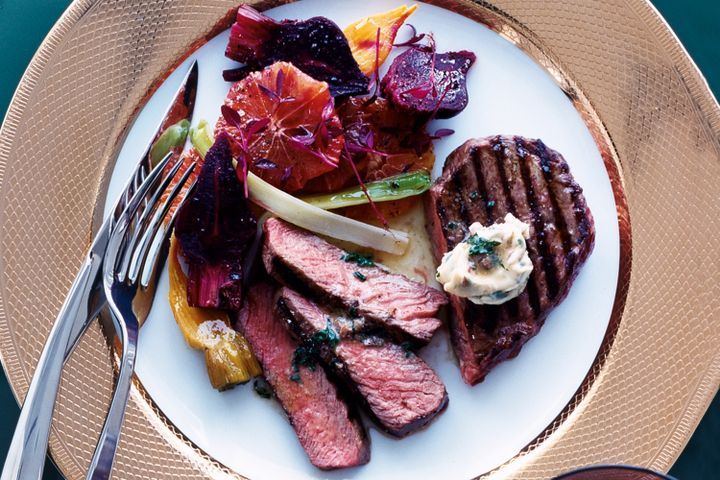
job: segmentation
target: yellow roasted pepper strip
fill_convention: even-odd
[[[408,17],[417,9],[417,5],[408,6],[404,5],[389,11],[366,17],[350,25],[343,30],[351,48],[353,56],[364,74],[370,75],[374,72],[376,64],[376,50],[378,58],[378,66],[382,65],[390,53],[398,31]],[[377,30],[380,29],[379,45],[377,45]]]
[[[193,348],[204,351],[208,375],[213,387],[219,390],[224,390],[240,383],[244,383],[263,373],[246,340],[232,328],[227,313],[221,310],[191,307],[187,301],[187,279],[179,263],[177,240],[172,236],[168,265],[170,285],[169,300],[175,319],[187,343]]]

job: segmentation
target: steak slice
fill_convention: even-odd
[[[370,447],[369,438],[356,413],[339,395],[335,385],[331,383],[323,369],[312,369],[302,368],[297,372],[293,369],[292,360],[297,344],[274,311],[274,290],[267,284],[259,284],[250,288],[245,306],[238,314],[237,327],[249,342],[263,369],[265,377],[283,408],[312,464],[321,469],[326,470],[362,465],[370,460]],[[295,374],[300,376],[298,380],[290,379]]]
[[[277,298],[277,308],[280,316],[285,318],[292,330],[303,339],[309,339],[328,327],[328,322],[342,338],[333,348],[327,344],[320,352],[323,362],[335,372],[361,399],[374,420],[388,433],[398,437],[407,435],[424,426],[437,416],[448,404],[448,396],[444,385],[434,371],[418,356],[398,345],[378,338],[362,338],[352,333],[352,323],[357,319],[350,319],[321,307],[288,288],[281,288]]]
[[[355,310],[369,322],[379,324],[399,338],[409,339],[420,344],[428,343],[442,322],[437,318],[439,309],[448,302],[445,293],[399,274],[392,273],[378,266],[361,266],[341,259],[346,252],[313,234],[275,218],[269,218],[264,225],[265,237],[263,251],[263,259],[267,272],[282,283],[302,293],[312,295],[337,307]]]
[[[527,242],[529,256],[534,268],[526,288],[518,297],[500,305],[477,305],[463,298],[450,295],[451,313],[451,337],[465,383],[472,384],[480,382],[495,365],[518,354],[522,346],[539,331],[550,311],[565,298],[574,279],[594,246],[594,223],[581,189],[574,180],[564,159],[559,153],[546,147],[542,141],[515,136],[495,136],[469,140],[449,155],[443,171],[426,198],[428,228],[438,261],[467,235],[469,225],[476,221],[486,225],[497,222],[509,212],[530,225],[530,236]]]

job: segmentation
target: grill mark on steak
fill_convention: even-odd
[[[315,334],[327,328],[328,321],[341,338],[337,346],[324,345],[319,352],[326,367],[352,391],[383,430],[397,437],[405,436],[423,427],[435,418],[447,406],[448,398],[444,385],[432,369],[418,356],[389,341],[373,337],[369,338],[353,333],[353,329],[347,327],[348,319],[343,315],[316,304],[288,288],[283,288],[278,292],[276,307],[280,315],[295,334],[305,340],[312,339]]]
[[[379,266],[362,267],[342,260],[345,252],[315,235],[275,218],[269,218],[264,225],[265,236],[263,248],[263,260],[268,273],[279,281],[340,308],[348,309],[353,308],[370,323],[382,326],[398,338],[424,344],[428,342],[442,323],[437,317],[439,310],[448,300],[444,293],[424,284],[413,281],[402,275],[389,272]],[[357,272],[362,273],[362,280],[357,277]]]
[[[502,184],[505,197],[502,202],[498,203],[494,221],[500,221],[507,213],[514,212],[517,217],[523,221],[531,221],[533,217],[523,189],[515,191],[517,173],[510,169],[507,161],[503,161],[503,155],[508,151],[509,147],[503,143],[502,138],[498,136],[493,139],[494,143],[491,143],[493,153],[494,167],[497,168],[499,177]],[[532,309],[531,303],[535,293],[538,289],[533,282],[532,289],[506,303],[506,308],[499,308],[495,306],[484,306],[487,310],[500,312],[501,326],[506,327],[517,315],[519,310],[527,311]],[[544,277],[538,277],[538,281],[542,281]]]
[[[518,145],[518,154],[524,159],[526,155],[536,155],[539,159],[546,185],[553,185],[551,167],[549,154],[543,142],[539,140],[531,145],[527,145],[524,138],[520,137],[513,137]],[[570,237],[569,233],[570,229],[566,221],[561,208],[559,206],[559,196],[563,191],[558,192],[555,188],[550,193],[549,197],[554,215],[557,234],[561,237],[561,241],[565,255],[570,249]],[[529,175],[527,165],[524,161],[520,163],[526,173],[526,179]]]
[[[563,157],[537,140],[530,140],[519,137],[494,136],[478,140],[470,140],[449,155],[442,176],[436,181],[426,198],[427,224],[438,260],[463,239],[449,234],[443,222],[460,214],[461,204],[452,199],[462,198],[466,207],[463,220],[467,225],[477,220],[486,225],[500,219],[509,212],[530,225],[531,235],[527,242],[528,250],[534,268],[526,289],[516,298],[498,306],[478,305],[456,296],[450,296],[451,311],[450,333],[463,378],[469,384],[479,383],[497,363],[517,355],[525,342],[539,331],[548,314],[566,295],[576,275],[592,249],[594,241],[593,219],[580,188],[575,182]],[[495,207],[486,206],[484,212],[467,201],[467,189],[483,189],[486,199],[495,201]],[[437,213],[442,204],[442,217]]]
[[[526,185],[523,180],[517,162],[510,162],[500,157],[498,151],[494,147],[496,162],[499,170],[503,172],[502,179],[505,185],[505,190],[509,196],[508,203],[512,208],[498,213],[496,220],[504,218],[505,214],[512,212],[521,220],[530,224],[531,239],[533,230],[542,227],[537,222],[533,207],[533,196],[532,191],[526,193]],[[506,303],[507,308],[502,310],[509,310],[510,322],[517,317],[519,310],[524,315],[532,315],[534,311],[539,311],[540,303],[538,292],[542,290],[542,286],[538,286],[536,282],[542,282],[544,277],[540,276],[532,282],[528,282],[529,288],[515,299]],[[503,144],[501,137],[496,137],[502,146],[503,155],[513,153],[511,149],[512,145]],[[534,242],[530,247],[540,254],[540,250]],[[508,322],[507,317],[502,326],[507,326]]]
[[[362,465],[370,460],[370,441],[356,411],[341,397],[323,369],[302,368],[298,371],[299,381],[295,381],[290,378],[294,371],[292,364],[293,355],[298,345],[292,338],[280,318],[274,314],[274,290],[269,284],[261,283],[249,290],[244,308],[238,313],[236,326],[248,341],[263,369],[264,375],[285,412],[312,464],[321,469],[326,470]]]
[[[540,309],[546,308],[550,298],[554,297],[558,291],[560,282],[564,280],[563,265],[559,265],[555,262],[555,258],[563,258],[563,251],[557,257],[552,250],[557,246],[557,239],[555,223],[555,209],[543,179],[542,175],[538,176],[538,170],[532,160],[528,161],[517,149],[516,154],[522,159],[516,163],[523,172],[523,188],[527,189],[529,200],[532,210],[533,226],[529,240],[537,244],[537,250],[542,260],[542,268],[546,273],[547,295],[539,298]],[[562,250],[562,238],[559,244]],[[538,291],[544,291],[540,287]],[[527,151],[523,148],[523,152]]]

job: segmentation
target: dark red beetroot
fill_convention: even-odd
[[[179,242],[182,254],[189,266],[188,285],[188,301],[191,306],[214,308],[239,309],[242,304],[242,265],[245,253],[255,235],[257,228],[256,220],[248,208],[243,185],[239,182],[233,165],[229,141],[225,133],[221,133],[207,154],[199,174],[195,189],[179,210],[175,226],[175,235]]]
[[[276,218],[269,218],[264,225],[265,236],[263,250],[263,260],[268,272],[279,281],[303,293],[310,293],[340,308],[356,310],[359,315],[386,328],[391,334],[422,344],[428,343],[442,322],[437,318],[439,309],[448,301],[444,293],[421,283],[415,282],[402,275],[389,272],[377,266],[360,266],[342,259],[345,252],[315,235]]]
[[[293,354],[298,346],[279,317],[274,314],[274,290],[269,284],[256,284],[248,293],[246,305],[238,315],[237,327],[249,342],[263,369],[264,375],[285,412],[312,464],[321,469],[326,470],[357,466],[367,463],[370,458],[370,442],[364,429],[353,409],[338,396],[337,388],[328,380],[325,370],[318,368],[313,370],[302,367],[296,373],[292,366]],[[299,375],[298,382],[290,378],[294,375]]]
[[[433,115],[437,118],[449,118],[458,114],[467,106],[468,98],[466,83],[466,75],[476,58],[474,53],[467,51],[435,53],[434,44],[428,45],[411,46],[394,60],[381,83],[382,92],[397,108],[408,112],[424,114],[428,116]]]
[[[315,79],[327,82],[333,95],[358,95],[367,93],[369,80],[361,71],[354,58],[346,38],[340,28],[332,21],[324,17],[314,17],[307,20],[284,20],[280,23],[245,5],[238,8],[236,21],[231,28],[230,38],[226,51],[226,57],[245,63],[252,69],[260,69],[279,61],[287,61]]]
[[[343,337],[334,347],[327,345],[320,352],[323,361],[359,395],[371,415],[386,432],[399,437],[412,433],[434,419],[447,405],[448,398],[444,385],[432,369],[418,356],[396,344],[377,338],[360,338],[364,335],[352,335],[355,323],[362,325],[362,319],[352,319],[338,315],[318,305],[287,288],[282,288],[278,294],[277,307],[280,314],[301,338],[309,339],[328,328],[328,323]]]

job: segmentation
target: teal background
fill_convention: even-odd
[[[54,23],[71,2],[67,0],[0,0],[0,43],[2,47],[3,65],[0,69],[0,110],[3,116],[16,86],[33,54]],[[720,11],[720,0],[654,0],[653,2],[673,28],[706,77],[716,97],[720,96]],[[670,473],[680,480],[715,479],[720,477],[720,395],[717,395],[694,435]],[[5,457],[19,411],[17,404],[5,379],[4,374],[0,372],[0,459]],[[44,480],[53,480],[62,478],[50,463],[45,471]]]

